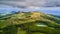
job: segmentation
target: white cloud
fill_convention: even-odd
[[[35,10],[40,9],[40,7],[30,6],[26,8],[29,9],[37,9]]]
[[[60,0],[0,0],[0,4],[11,5],[9,6],[18,7],[32,7],[30,6],[39,7],[56,7],[60,6]]]
[[[29,7],[30,6],[36,6],[41,7],[45,5],[45,1],[43,0],[27,0],[23,1],[0,1],[0,4],[4,4],[14,6],[16,7],[21,6]]]

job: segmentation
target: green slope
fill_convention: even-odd
[[[60,29],[60,18],[57,18],[53,16],[49,15],[39,12],[20,12],[20,13],[8,15],[6,16],[2,16],[4,17],[0,18],[0,28],[4,28],[10,26],[16,25],[17,27],[17,25],[20,26],[23,24],[24,26],[24,28],[22,28],[24,32],[25,31],[25,33],[27,29],[29,29],[30,33],[33,34],[59,34],[60,30],[59,27]],[[30,28],[28,28],[28,27],[29,27]],[[24,30],[24,29],[25,29],[26,30]]]

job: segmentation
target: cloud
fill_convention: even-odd
[[[43,0],[27,0],[23,1],[19,0],[20,1],[0,1],[0,4],[11,5],[9,6],[20,7],[27,7],[34,6],[41,7],[45,5],[45,1]]]
[[[1,1],[26,1],[24,0],[0,0]]]
[[[60,0],[46,0],[46,7],[60,7]]]
[[[0,4],[9,5],[9,6],[18,7],[25,8],[28,7],[26,8],[35,7],[60,7],[60,0],[0,0]]]

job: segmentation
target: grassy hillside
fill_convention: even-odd
[[[4,34],[9,33],[5,30],[9,29],[7,30],[11,33],[9,34],[14,34],[12,33],[17,34],[60,34],[60,18],[59,18],[49,15],[39,12],[18,12],[16,13],[3,16],[0,17],[0,31],[4,32],[1,34]],[[13,30],[14,32],[12,32]],[[11,29],[11,30],[10,31],[10,29]],[[15,30],[16,31],[14,31],[14,30]]]

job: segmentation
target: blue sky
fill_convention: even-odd
[[[13,11],[20,11],[18,10],[23,11],[39,11],[50,14],[60,15],[60,0],[0,0],[0,13],[7,13]]]

